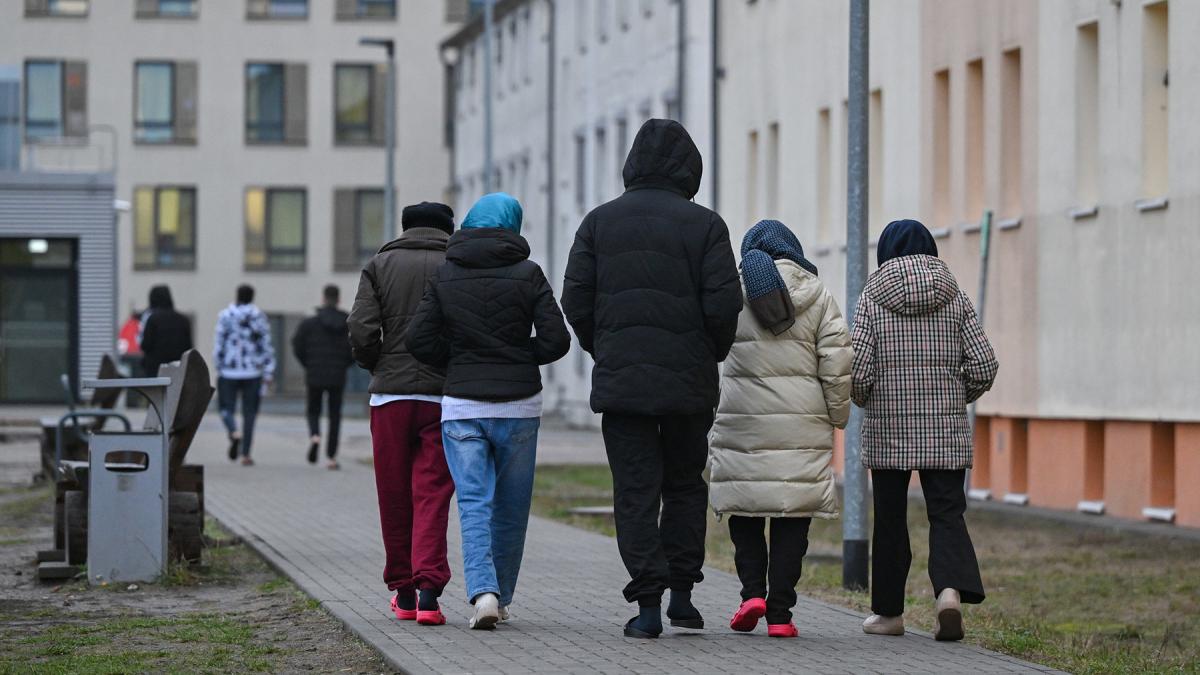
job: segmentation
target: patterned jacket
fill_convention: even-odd
[[[251,379],[259,377],[271,378],[275,369],[275,356],[271,338],[269,321],[265,314],[253,304],[230,304],[219,315],[216,327],[214,343],[214,360],[220,377],[231,379]]]
[[[963,469],[972,466],[972,436],[965,407],[991,388],[998,369],[996,358],[972,305],[943,261],[933,256],[915,255],[890,259],[871,276],[858,303],[852,335],[854,352],[852,390],[853,402],[866,409],[862,430],[862,463],[870,469]]]

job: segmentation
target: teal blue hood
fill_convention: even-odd
[[[521,230],[523,211],[519,201],[506,193],[498,192],[483,196],[472,206],[461,225],[461,229],[492,228],[501,228],[519,234]]]

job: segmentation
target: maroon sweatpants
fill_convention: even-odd
[[[384,579],[390,590],[434,589],[440,592],[450,579],[446,537],[448,509],[454,486],[444,455],[440,424],[441,408],[439,404],[422,401],[402,400],[371,408],[371,427],[375,472],[383,540],[386,553]]]

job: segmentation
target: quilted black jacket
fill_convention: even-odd
[[[726,224],[717,213],[690,201],[699,188],[702,169],[700,153],[683,127],[673,120],[648,120],[639,131],[624,167],[625,194],[589,212],[580,226],[569,257],[563,293],[563,309],[583,348],[594,356],[591,401],[593,411],[648,415],[697,414],[714,410],[718,396],[718,363],[726,357],[734,340],[738,315],[742,308],[742,292]]]
[[[558,360],[569,350],[570,336],[552,291],[540,267],[528,259],[530,248],[522,236],[500,228],[461,230],[450,238],[445,261],[430,281],[407,333],[407,349],[418,359],[430,365],[447,367],[444,394],[461,398],[491,401],[519,400],[542,391],[539,366]]]

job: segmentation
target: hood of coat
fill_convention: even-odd
[[[316,316],[318,324],[327,331],[335,333],[347,333],[347,322],[348,314],[345,312],[333,307],[321,307],[317,309]]]
[[[935,257],[927,255],[911,255],[891,259],[870,276],[864,291],[870,298],[886,309],[894,313],[906,315],[923,315],[937,311],[950,302],[959,293],[959,287],[955,278],[943,261]]]
[[[802,314],[818,300],[823,289],[823,284],[815,274],[792,261],[784,259],[775,262],[778,271],[786,286],[797,316]]]
[[[623,169],[624,184],[627,190],[642,188],[657,188],[671,190],[691,200],[699,190],[703,168],[700,152],[684,127],[674,120],[652,119],[643,124],[634,140]]]
[[[156,285],[149,290],[149,309],[154,310],[170,310],[174,309],[172,296],[168,286],[164,285]]]
[[[467,268],[483,268],[487,269],[510,266],[529,258],[531,248],[522,236],[509,230],[493,227],[459,230],[450,238],[446,253],[446,260]]]
[[[450,236],[447,232],[437,228],[417,226],[404,231],[401,236],[387,243],[380,249],[379,253],[391,250],[404,249],[445,250]]]

